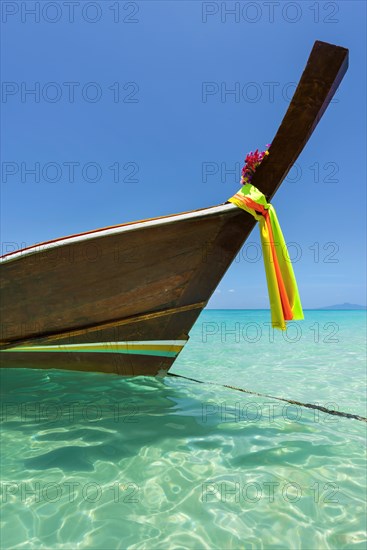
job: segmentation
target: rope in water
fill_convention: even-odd
[[[200,380],[195,379],[181,375],[168,372],[167,375],[170,376],[177,377],[192,381],[198,383],[206,384],[223,387],[242,392],[249,394],[255,395],[285,402],[295,405],[301,406],[306,408],[315,409],[328,414],[354,419],[364,422],[367,422],[367,418],[359,415],[344,412],[326,408],[320,405],[313,404],[309,403],[305,403],[294,400],[274,396],[266,394],[264,394],[233,386],[211,382],[207,382]]]

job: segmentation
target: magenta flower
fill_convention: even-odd
[[[264,152],[259,152],[257,148],[255,152],[248,153],[245,159],[245,164],[242,169],[242,173],[241,182],[243,185],[251,183],[253,175],[265,156],[270,155],[268,150],[272,144],[267,144],[267,148]]]

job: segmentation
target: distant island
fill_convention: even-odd
[[[355,304],[347,303],[346,301],[346,303],[322,307],[316,309],[329,310],[366,310],[367,308],[366,306]]]

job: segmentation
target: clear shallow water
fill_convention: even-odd
[[[89,374],[56,371],[2,370],[2,515],[1,548],[194,549],[303,548],[366,548],[365,500],[366,496],[365,450],[366,424],[359,421],[337,417],[226,389],[177,379],[123,378],[93,373]],[[302,324],[302,339],[296,343],[284,342],[281,333],[276,333],[273,344],[263,337],[251,344],[247,341],[255,335],[256,325],[247,325],[247,337],[235,343],[236,333],[223,342],[222,321],[229,330],[236,323],[263,323],[268,321],[269,312],[209,311],[203,313],[192,332],[190,342],[175,364],[173,371],[204,380],[232,384],[264,393],[324,404],[333,400],[343,410],[365,415],[364,312],[307,312],[308,318]],[[339,342],[314,342],[313,330],[306,327],[318,322],[325,338],[325,323],[337,323]]]
[[[367,416],[366,373],[366,311],[305,311],[305,320],[288,323],[287,332],[275,330],[270,327],[270,312],[265,310],[204,310],[190,334],[190,345],[185,348],[174,365],[172,372],[197,379],[229,384],[261,393],[312,403],[317,403],[326,407]]]

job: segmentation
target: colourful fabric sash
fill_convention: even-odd
[[[250,184],[245,184],[229,201],[251,214],[260,224],[260,232],[265,269],[267,281],[273,328],[286,330],[286,321],[304,319],[303,312],[296,281],[286,245],[277,217],[275,210],[272,205],[267,203],[265,196],[255,187]]]

